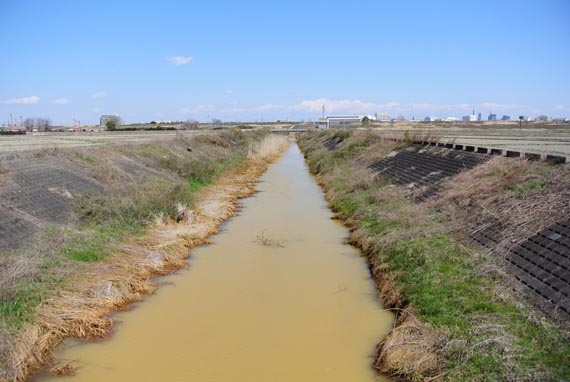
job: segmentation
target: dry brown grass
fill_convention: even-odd
[[[283,248],[284,246],[283,241],[278,239],[271,238],[271,237],[265,234],[267,230],[263,230],[260,235],[256,236],[257,242],[257,243],[263,246],[270,247],[279,248]]]
[[[495,255],[504,256],[507,249],[518,243],[522,238],[530,236],[547,226],[570,217],[570,165],[549,165],[544,163],[496,157],[490,161],[471,170],[463,172],[443,186],[444,192],[437,198],[429,202],[429,206],[444,211],[452,224],[447,225],[457,230],[472,234],[492,224],[497,223],[504,227],[502,240],[495,251]],[[533,184],[543,185],[532,189]]]
[[[290,143],[287,138],[281,135],[272,134],[267,136],[260,142],[255,142],[250,145],[247,156],[249,159],[256,160],[273,160],[283,152],[289,147]]]
[[[404,139],[409,143],[420,142],[424,141],[433,142],[438,142],[441,138],[441,134],[442,133],[427,129],[421,130],[417,130],[406,130],[404,133]]]
[[[414,381],[439,381],[443,379],[440,366],[440,360],[437,354],[437,337],[422,323],[410,313],[403,311],[396,325],[386,338],[384,338],[378,346],[380,350],[374,364],[375,368],[381,373],[403,378]]]
[[[40,262],[38,258],[26,257],[4,256],[0,258],[0,302],[7,301],[11,296],[18,281],[25,277],[29,278],[33,278],[37,275]]]
[[[49,376],[72,376],[76,374],[76,367],[70,362],[68,363],[60,364],[50,368],[48,372]]]
[[[0,161],[0,187],[4,187],[4,186],[8,185],[11,179],[12,172],[6,168]]]

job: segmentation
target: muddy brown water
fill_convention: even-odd
[[[118,321],[111,337],[99,342],[66,341],[55,354],[60,361],[72,361],[79,369],[73,377],[38,377],[39,381],[138,381],[255,382],[348,382],[387,381],[371,368],[375,345],[391,328],[393,318],[376,298],[376,290],[365,261],[358,250],[343,242],[349,233],[342,225],[332,220],[321,190],[310,175],[297,145],[293,144],[278,162],[270,166],[258,185],[259,193],[243,201],[243,210],[225,225],[221,233],[212,238],[213,244],[191,250],[190,269],[161,279],[170,282],[132,309],[114,315]],[[283,247],[261,246],[255,238],[263,232],[265,237],[282,241]]]

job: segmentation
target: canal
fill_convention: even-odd
[[[109,338],[97,342],[67,341],[54,354],[59,361],[72,361],[78,368],[76,376],[56,377],[38,376],[37,381],[123,381],[270,382],[361,382],[386,381],[371,368],[376,343],[391,329],[393,317],[383,309],[365,260],[357,250],[344,242],[349,232],[333,219],[322,191],[310,174],[297,145],[293,143],[288,150],[262,177],[258,193],[242,202],[240,213],[224,225],[222,232],[212,238],[212,244],[191,250],[190,268],[160,279],[165,284],[157,292],[129,310],[114,314],[118,322]]]

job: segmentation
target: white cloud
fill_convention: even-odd
[[[459,111],[466,111],[473,108],[473,105],[465,103],[457,104],[443,104],[421,103],[413,103],[403,108],[404,111],[446,111],[450,112]]]
[[[107,95],[107,93],[103,91],[98,91],[93,93],[89,96],[94,99],[101,99],[106,97]]]
[[[384,105],[386,109],[389,109],[401,107],[402,105],[401,103],[393,101],[392,101],[390,102],[389,102]]]
[[[255,109],[259,111],[266,111],[271,110],[280,109],[280,107],[276,105],[270,104],[265,104],[260,106],[259,106],[256,108]]]
[[[479,105],[480,107],[484,109],[488,109],[491,111],[498,111],[511,110],[515,109],[516,110],[525,109],[526,107],[522,105],[507,104],[503,104],[492,102],[484,102]]]
[[[186,56],[170,56],[172,57],[168,57],[165,59],[166,61],[178,66],[183,65],[185,65],[189,63],[193,60],[192,57]]]
[[[381,103],[367,102],[356,99],[332,100],[325,98],[310,100],[305,100],[298,104],[291,107],[294,110],[316,113],[322,111],[322,106],[324,105],[327,113],[352,113],[357,114],[381,112],[396,112],[433,111],[455,111],[468,110],[473,106],[469,104],[441,104],[441,105],[429,103],[415,103],[405,104],[395,101],[391,101],[383,104]]]
[[[54,104],[64,105],[69,104],[69,100],[66,98],[58,98],[60,99],[55,99],[51,102]]]
[[[30,97],[15,98],[9,99],[3,102],[3,103],[8,104],[36,104],[39,102],[40,98],[36,96],[28,96]]]
[[[357,99],[351,100],[350,99],[344,100],[329,100],[326,98],[319,98],[321,99],[305,100],[298,104],[293,106],[293,109],[308,112],[320,112],[324,105],[327,113],[342,112],[350,112],[354,113],[365,112],[371,112],[378,109],[378,105],[370,102],[363,102]]]
[[[276,116],[283,115],[307,115],[320,116],[324,104],[327,114],[363,114],[386,113],[394,116],[399,114],[420,116],[437,114],[451,116],[469,115],[473,109],[477,111],[485,111],[489,109],[500,111],[525,109],[525,106],[510,105],[487,102],[479,104],[462,103],[452,104],[422,103],[403,103],[395,101],[380,103],[365,101],[358,99],[329,99],[321,98],[304,100],[294,104],[267,104],[248,106],[226,103],[222,105],[206,104],[183,108],[178,110],[178,114],[206,114],[222,116],[233,116],[272,115]],[[563,111],[566,106],[560,105],[555,110]]]
[[[197,105],[197,106],[178,109],[177,112],[179,114],[197,114],[216,111],[216,106],[211,104],[207,104],[203,105]]]
[[[558,111],[570,111],[570,106],[562,105],[558,105],[554,107],[553,110]]]

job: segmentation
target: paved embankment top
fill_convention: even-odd
[[[115,144],[144,143],[171,139],[179,134],[189,135],[208,132],[206,131],[152,131],[122,132],[118,131],[116,132],[88,132],[66,133],[41,133],[30,135],[0,136],[0,159],[8,153],[57,148],[85,147]]]
[[[526,128],[522,129],[506,128],[481,128],[477,129],[463,128],[459,129],[449,128],[437,128],[423,129],[422,128],[407,130],[415,135],[422,136],[421,140],[431,141],[430,140],[467,146],[484,147],[491,149],[497,149],[515,151],[519,151],[525,153],[533,153],[545,155],[560,155],[570,158],[570,129],[536,129]],[[398,129],[378,129],[383,134],[389,136],[403,136],[406,130]]]

